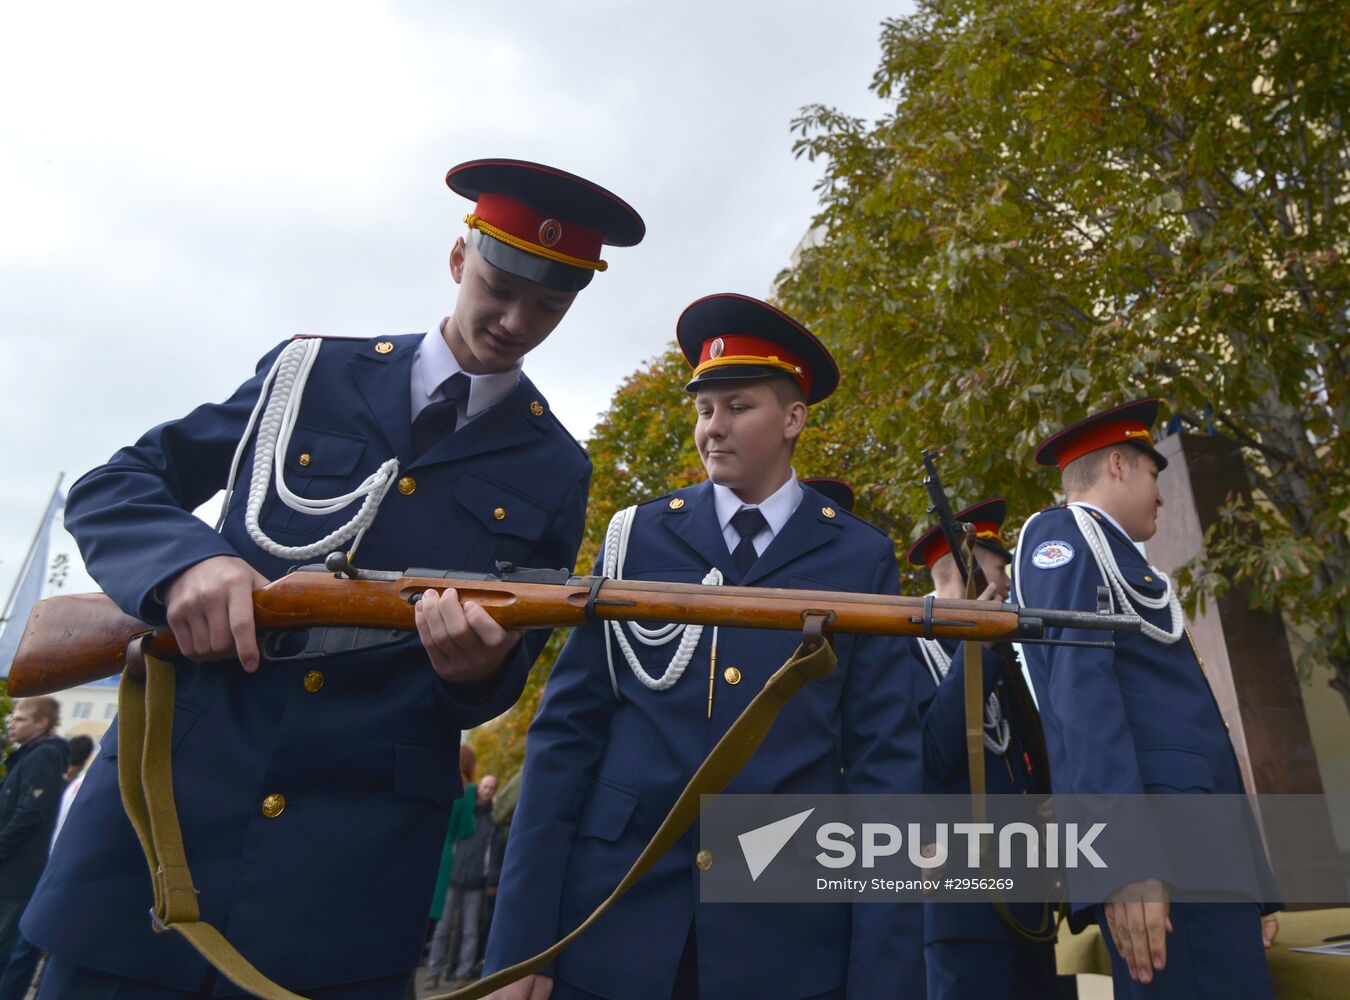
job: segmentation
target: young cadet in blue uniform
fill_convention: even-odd
[[[454,311],[429,333],[367,340],[299,340],[275,349],[233,396],[154,429],[71,487],[66,518],[93,575],[126,612],[172,628],[181,650],[173,725],[174,793],[202,912],[262,973],[312,998],[402,997],[423,943],[427,908],[458,777],[459,734],[512,706],[546,634],[503,632],[479,606],[432,593],[417,607],[417,630],[377,648],[292,662],[259,655],[249,592],[301,562],[320,562],[327,551],[352,548],[361,567],[400,570],[416,565],[489,573],[498,559],[529,566],[572,566],[581,537],[591,464],[520,368],[523,356],[552,332],[597,269],[602,244],[633,245],[643,237],[643,221],[621,199],[583,179],[538,164],[488,159],[450,169],[446,184],[477,203],[449,257],[459,291]],[[24,933],[54,955],[43,982],[43,998],[220,996],[239,993],[176,934],[152,934],[147,865],[118,798],[116,722],[83,788],[62,837],[24,923]],[[229,493],[219,533],[191,513],[233,478],[232,455],[253,483]],[[358,522],[341,531],[350,513],[322,499],[356,493],[372,502]],[[254,428],[250,415],[266,398],[269,409]]]
[[[1068,504],[1036,514],[1022,529],[1014,573],[1017,602],[1030,607],[1095,610],[1098,586],[1110,587],[1114,610],[1137,613],[1147,623],[1142,634],[1116,633],[1114,649],[1032,645],[1023,647],[1038,697],[1056,794],[1244,793],[1244,785],[1225,725],[1190,638],[1168,577],[1148,563],[1134,544],[1152,538],[1162,500],[1156,480],[1168,461],[1151,446],[1158,400],[1144,399],[1110,409],[1074,424],[1047,440],[1036,453],[1036,462],[1060,468]],[[1123,885],[1105,901],[1074,901],[1076,916],[1095,916],[1110,948],[1117,997],[1271,997],[1272,989],[1263,948],[1273,940],[1277,919],[1259,903],[1169,903],[1166,884],[1159,878],[1147,877]],[[1050,637],[1102,640],[1106,634],[1087,630],[1063,630]],[[1258,843],[1249,861],[1253,872],[1269,872]]]
[[[661,628],[615,630],[598,623],[576,628],[553,671],[526,741],[526,759],[484,968],[505,968],[544,949],[580,923],[616,886],[710,749],[801,641],[797,634],[749,629],[703,629],[686,658],[656,644]],[[595,572],[627,579],[897,593],[898,574],[891,540],[796,481],[790,460],[809,408],[834,390],[838,374],[828,352],[806,329],[776,309],[748,297],[722,293],[693,302],[678,321],[678,340],[694,371],[695,441],[709,480],[620,512],[610,526],[615,544]],[[632,1000],[688,998],[902,997],[922,990],[919,906],[888,904],[700,904],[699,871],[712,865],[693,828],[548,970],[499,990],[497,997]],[[885,637],[837,636],[838,666],[831,676],[810,685],[783,709],[760,749],[727,788],[728,793],[913,793],[922,785],[918,726],[901,641]]]
[[[1053,998],[1057,989],[1053,942],[1032,942],[1004,923],[990,903],[928,902],[924,906],[925,957],[929,1000],[964,998]],[[1044,794],[1050,792],[1043,743],[1035,708],[1017,664],[987,643],[983,648],[985,791],[992,795]],[[923,719],[925,793],[968,795],[971,791],[965,736],[964,662],[955,640],[913,639],[911,649],[919,664],[920,711]],[[974,524],[978,534],[974,552],[988,584],[980,599],[1003,603],[1010,589],[1007,568],[1012,558],[1000,534],[1007,506],[1001,497],[980,502],[956,514],[956,521]],[[940,525],[927,532],[909,549],[908,562],[929,568],[939,599],[964,599],[967,591]],[[1024,928],[1041,931],[1047,912],[1040,903],[1011,903],[1007,908]]]

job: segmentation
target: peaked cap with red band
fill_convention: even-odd
[[[556,290],[576,292],[588,284],[597,270],[605,270],[608,264],[600,259],[601,245],[634,246],[645,236],[645,225],[634,209],[613,193],[578,176],[541,164],[509,159],[485,159],[462,163],[448,170],[445,183],[455,192],[477,202],[474,210],[464,220],[476,232],[475,245],[485,261],[511,274]]]
[[[800,386],[808,404],[814,404],[828,397],[838,385],[839,372],[827,348],[803,326],[773,306],[751,297],[733,293],[721,293],[704,297],[687,306],[677,323],[677,342],[695,373],[685,389],[692,392],[702,386],[725,381],[759,379],[780,373],[788,376]]]
[[[983,545],[1011,562],[1011,555],[1004,543],[1000,531],[1006,516],[1006,499],[999,497],[982,501],[957,513],[955,517],[958,522],[972,523],[976,529],[976,544]],[[931,568],[937,561],[951,551],[940,525],[931,529],[917,540],[910,549],[907,556],[908,562],[913,565],[925,565]]]
[[[851,512],[855,501],[855,494],[850,484],[843,480],[831,477],[819,477],[800,480],[801,484],[811,488],[823,495],[835,506]]]
[[[1045,441],[1036,452],[1035,461],[1041,465],[1057,465],[1061,471],[1074,460],[1096,450],[1118,444],[1130,444],[1153,457],[1160,472],[1168,466],[1168,460],[1153,448],[1152,426],[1156,419],[1159,403],[1158,398],[1145,398],[1121,405],[1086,418],[1062,430]]]

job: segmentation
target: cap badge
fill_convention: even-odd
[[[714,359],[720,358],[723,354],[725,350],[724,340],[719,337],[713,340],[710,349],[710,357]]]
[[[561,240],[563,233],[563,226],[557,219],[546,219],[540,224],[538,232],[539,242],[546,247],[553,247]]]
[[[1032,562],[1035,567],[1043,569],[1053,569],[1066,565],[1072,561],[1075,553],[1072,545],[1066,541],[1058,540],[1052,540],[1041,543],[1034,551],[1032,557]]]

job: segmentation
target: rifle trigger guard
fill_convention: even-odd
[[[599,620],[595,610],[596,602],[601,586],[606,582],[607,578],[602,576],[597,576],[593,581],[590,586],[585,607],[585,619],[588,624]]]
[[[803,611],[802,645],[805,651],[809,653],[815,652],[824,642],[823,627],[834,622],[836,616],[833,610],[816,610],[808,609]]]

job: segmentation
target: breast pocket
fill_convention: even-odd
[[[539,542],[552,518],[553,511],[501,483],[478,475],[463,474],[454,489],[454,502],[476,529],[450,543],[457,552],[444,554],[450,561],[447,565],[490,568],[499,561],[522,565]]]
[[[362,457],[366,449],[366,439],[297,424],[294,429],[284,457],[283,470],[286,486],[294,495],[307,499],[326,499],[348,493],[379,466],[379,462],[369,461],[369,468],[362,468]],[[291,536],[288,541],[316,540],[347,521],[359,510],[359,501],[336,513],[318,516],[294,510],[282,501],[274,481],[260,515],[260,523],[270,531],[277,531]]]
[[[837,659],[836,668],[828,675],[814,683],[825,686],[830,686],[842,683],[847,671],[857,637],[851,634],[836,633],[829,638]],[[790,588],[794,589],[824,591],[838,591],[849,592],[849,588],[836,581],[829,581],[809,576],[797,574],[789,577]],[[828,610],[830,606],[826,601],[823,610]]]

